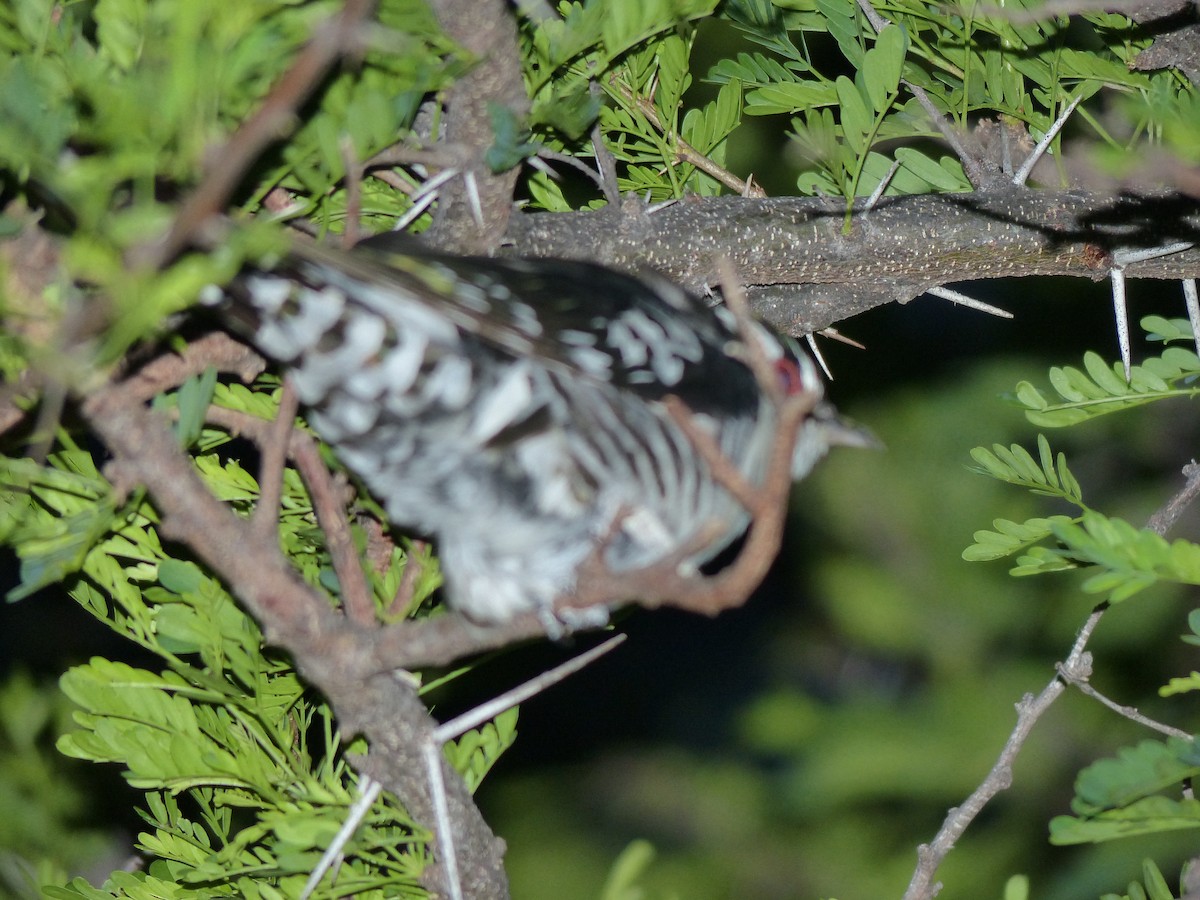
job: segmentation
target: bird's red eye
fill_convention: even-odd
[[[790,396],[800,393],[804,389],[803,380],[798,363],[794,359],[787,357],[782,357],[775,361],[775,366],[780,387],[785,395]]]

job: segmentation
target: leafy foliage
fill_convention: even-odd
[[[1168,886],[1164,877],[1153,861],[1144,859],[1143,866],[1143,882],[1131,882],[1126,893],[1122,895],[1106,894],[1102,896],[1100,900],[1175,900],[1175,895]]]
[[[1098,761],[1084,769],[1077,778],[1072,809],[1075,816],[1058,816],[1050,823],[1051,841],[1064,844],[1099,841],[1176,829],[1200,827],[1200,801],[1182,795],[1183,789],[1200,771],[1200,755],[1194,741],[1171,739],[1166,742],[1147,741],[1122,749],[1117,757]],[[1164,796],[1163,792],[1172,788],[1181,796],[1175,798]]]
[[[218,253],[182,255],[160,272],[136,264],[130,253],[160,236],[207,168],[209,154],[258,108],[317,26],[339,7],[335,0],[255,0],[230,6],[178,0],[111,0],[63,4],[14,0],[0,8],[0,180],[5,194],[36,210],[63,242],[63,272],[39,298],[3,297],[0,371],[12,382],[28,369],[49,368],[66,388],[93,383],[137,341],[171,335],[203,286],[227,280],[243,263],[279,249],[278,221],[303,217],[321,231],[341,231],[354,204],[346,164],[416,140],[420,104],[443,93],[475,61],[446,38],[421,0],[383,0],[359,58],[333,72],[298,116],[295,130],[259,160],[229,211],[240,221]],[[769,159],[804,193],[861,198],[886,183],[887,194],[966,190],[968,180],[909,88],[917,85],[961,129],[995,115],[1037,140],[1070,100],[1104,91],[1131,121],[1125,134],[1083,106],[1075,114],[1088,138],[1117,156],[1160,143],[1184,159],[1194,158],[1197,98],[1177,72],[1134,72],[1128,65],[1150,39],[1115,12],[1037,20],[907,0],[877,6],[892,23],[877,31],[856,4],[839,0],[581,0],[558,4],[555,16],[521,18],[521,57],[533,109],[527,120],[493,109],[493,168],[596,155],[598,139],[618,161],[618,188],[661,201],[728,190],[724,170],[750,126],[773,122],[788,130],[788,159]],[[117,496],[71,422],[56,429],[49,414],[47,456],[0,458],[0,540],[20,557],[14,602],[61,582],[80,606],[147,653],[137,665],[97,658],[64,674],[61,687],[77,706],[75,730],[58,738],[59,750],[73,759],[118,763],[144,795],[143,872],[116,872],[98,889],[48,863],[38,877],[51,897],[293,896],[354,797],[357,783],[326,707],[305,691],[287,661],[264,650],[258,628],[208,574],[161,545],[155,511],[143,495]],[[1036,457],[1014,445],[975,451],[976,464],[1000,480],[1077,508],[1079,514],[997,519],[965,555],[978,560],[1017,556],[1018,575],[1088,567],[1086,590],[1121,599],[1161,581],[1194,584],[1200,564],[1190,543],[1170,543],[1088,508],[1065,459],[1040,438]],[[243,515],[255,509],[260,489],[230,432],[207,424],[208,405],[267,420],[278,412],[278,381],[267,374],[248,387],[208,373],[154,402],[177,419],[176,432],[212,492]],[[1130,383],[1095,355],[1049,376],[1057,397],[1022,382],[1016,394],[1040,427],[1056,427],[1190,392],[1200,363],[1190,349],[1172,347],[1137,367]],[[777,754],[802,736],[825,778],[796,776],[785,800],[853,795],[862,764],[847,748],[878,744],[878,716],[842,715],[839,736],[822,746],[812,703],[786,692],[762,698],[743,726],[748,752]],[[335,893],[416,897],[426,837],[387,799],[377,802],[349,849]],[[910,603],[880,614],[878,600],[902,591],[956,597],[951,575],[937,586],[884,587],[869,571],[833,561],[824,578],[856,589],[827,613],[867,646],[900,656],[931,634]],[[930,701],[892,734],[890,759],[921,764],[916,780],[898,768],[880,793],[944,788],[944,774],[915,733],[984,690],[1014,687],[997,678]],[[336,595],[338,586],[305,488],[287,469],[278,526],[281,546],[306,580]],[[425,176],[412,166],[382,166],[357,186],[364,229],[381,231],[410,216],[418,230],[428,223],[413,197]],[[515,737],[515,711],[448,745],[446,754],[474,790]],[[533,209],[559,211],[602,204],[602,197],[529,166],[521,183]],[[929,640],[919,668],[948,672],[988,640],[962,626],[951,641]],[[637,842],[611,867],[605,896],[633,896],[651,867],[649,846]],[[8,708],[37,709],[31,694],[12,681],[0,696],[12,761],[28,760],[32,740]],[[764,817],[749,777],[717,775],[738,801],[722,805],[721,841],[735,842],[734,808]],[[382,616],[414,557],[399,547],[368,578]],[[427,613],[440,578],[435,560],[424,550],[409,615]],[[694,57],[707,28],[733,34],[739,46],[703,70]],[[1181,323],[1155,319],[1142,324],[1166,341],[1191,340]],[[941,471],[913,497],[897,496],[897,507],[914,509],[945,484]],[[80,310],[88,312],[89,340],[61,346]],[[857,831],[865,825],[823,820],[818,838]],[[18,230],[26,209],[7,206],[0,233]],[[66,815],[76,800],[47,789],[43,796]],[[744,856],[772,842],[743,830]],[[30,859],[43,852],[46,841],[16,848]],[[1195,688],[1195,674],[1169,686],[1174,693]],[[939,627],[954,621],[956,609],[939,608]],[[995,616],[996,596],[972,613]],[[718,883],[700,877],[692,897]]]
[[[1079,517],[1032,518],[1020,523],[996,519],[994,531],[980,531],[963,555],[968,560],[988,560],[1021,553],[1011,575],[1032,575],[1084,567],[1092,574],[1080,585],[1085,593],[1106,594],[1110,604],[1122,601],[1157,583],[1200,584],[1200,545],[1181,539],[1169,542],[1150,528],[1138,528],[1083,505],[1079,481],[1070,473],[1064,454],[1053,457],[1046,437],[1038,435],[1039,459],[1016,445],[971,451],[981,473],[1072,504],[1082,511]],[[1147,740],[1085,768],[1077,777],[1071,816],[1057,815],[1050,823],[1051,841],[1060,844],[1088,843],[1200,827],[1200,803],[1191,797],[1190,782],[1200,771],[1200,757],[1195,740],[1170,739],[1165,742]],[[1191,350],[1170,346],[1161,356],[1134,367],[1127,383],[1118,364],[1108,364],[1095,352],[1085,355],[1084,370],[1052,367],[1049,379],[1063,402],[1054,405],[1027,382],[1021,382],[1015,393],[1031,422],[1038,425],[1073,425],[1110,412],[1130,409],[1191,392],[1170,386],[1194,379],[1200,361]],[[1152,339],[1168,342],[1194,340],[1187,321],[1149,317],[1141,323]],[[1145,885],[1131,884],[1127,898],[1174,897],[1154,863],[1145,863]],[[1200,675],[1194,672],[1190,676],[1172,679],[1160,692],[1164,697],[1184,693],[1200,687]],[[1188,616],[1192,634],[1182,637],[1186,643],[1199,644],[1200,610]]]
[[[1170,398],[1196,396],[1198,388],[1191,386],[1200,372],[1200,358],[1191,348],[1167,347],[1160,356],[1149,358],[1131,367],[1129,381],[1125,378],[1122,364],[1106,362],[1095,352],[1085,353],[1082,370],[1074,367],[1055,367],[1050,370],[1049,381],[1059,399],[1054,403],[1043,391],[1024,381],[1018,384],[1015,392],[1016,400],[1024,407],[1031,422],[1042,427],[1058,427],[1077,424],[1099,416]],[[1186,320],[1169,320],[1156,316],[1144,318],[1141,323],[1149,338],[1166,342],[1186,340],[1194,346],[1194,338]]]
[[[64,674],[61,689],[76,704],[75,729],[59,738],[58,749],[69,758],[122,764],[128,784],[147,793],[142,815],[150,829],[139,837],[139,848],[154,861],[145,873],[118,873],[100,890],[80,881],[43,889],[52,897],[296,896],[355,799],[357,778],[348,767],[327,707],[306,692],[289,663],[265,651],[259,631],[222,586],[192,563],[167,555],[156,533],[154,511],[140,494],[117,506],[87,451],[77,448],[53,453],[44,467],[7,459],[0,508],[10,541],[20,539],[23,579],[12,595],[22,597],[52,581],[64,581],[80,606],[166,663],[161,672],[97,658]],[[417,881],[425,859],[425,832],[415,828],[392,798],[378,800],[357,833],[337,883],[315,897],[387,888],[390,896],[425,896]],[[325,583],[330,563],[312,521],[311,505],[297,476],[289,470],[284,487],[280,540],[310,582]],[[203,425],[196,438],[198,467],[215,494],[248,511],[258,496],[257,482],[233,460],[222,461],[211,449],[229,441],[229,434]],[[514,710],[447,747],[448,756],[475,786],[515,736]],[[276,391],[273,378],[256,390],[221,388],[217,402],[246,413]],[[382,608],[389,602],[408,562],[398,550],[387,572],[375,578],[376,598]],[[416,582],[418,604],[437,586],[436,567]],[[192,391],[183,386],[176,397],[182,412]]]

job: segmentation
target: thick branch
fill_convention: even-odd
[[[1053,193],[1012,187],[984,192],[884,198],[868,213],[855,213],[851,234],[842,234],[844,208],[839,201],[825,199],[728,197],[684,200],[649,214],[636,200],[603,211],[515,216],[507,233],[514,254],[588,259],[630,270],[652,267],[697,290],[718,283],[715,260],[727,255],[749,289],[754,314],[792,333],[817,330],[883,303],[909,300],[932,287],[972,279],[1056,275],[1105,278],[1115,249],[1158,246],[1179,240],[1200,243],[1200,210],[1192,200],[1178,196],[1118,197],[1095,193]],[[1200,250],[1194,249],[1127,267],[1128,278],[1173,278],[1200,277]]]

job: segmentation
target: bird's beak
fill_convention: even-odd
[[[838,414],[832,406],[821,403],[813,413],[813,417],[823,429],[829,446],[836,446],[878,450],[885,450],[885,445],[868,429]]]

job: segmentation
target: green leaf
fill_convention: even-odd
[[[1082,493],[1078,482],[1070,471],[1063,453],[1054,455],[1046,438],[1038,434],[1039,459],[1035,460],[1029,452],[1016,443],[1007,447],[996,443],[990,450],[979,446],[971,450],[971,457],[978,464],[973,470],[1005,482],[1025,487],[1036,494],[1057,497],[1083,508]]]
[[[515,741],[518,709],[513,707],[495,716],[493,720],[478,729],[465,733],[456,741],[447,742],[444,748],[445,756],[463,776],[469,788],[474,791],[503,752]]]
[[[747,115],[772,115],[782,113],[790,113],[832,105],[838,102],[838,92],[834,82],[790,82],[765,86],[748,92],[745,99]]]
[[[1169,319],[1155,315],[1143,317],[1140,321],[1140,325],[1147,333],[1147,340],[1164,342],[1177,341],[1183,341],[1194,342],[1195,339],[1190,321],[1184,318]]]
[[[494,137],[493,142],[486,152],[485,161],[491,170],[498,173],[515,167],[523,160],[537,153],[538,145],[528,140],[529,132],[522,121],[509,107],[495,103],[488,103],[489,115]]]
[[[1011,574],[1022,576],[1057,571],[1082,565],[1093,567],[1093,571],[1081,587],[1087,593],[1107,593],[1109,602],[1120,602],[1161,581],[1192,585],[1200,583],[1200,546],[1181,540],[1170,543],[1149,529],[1138,529],[1119,519],[1106,517],[1085,507],[1079,520],[1061,516],[1020,524],[996,520],[997,532],[976,532],[975,543],[962,554],[968,561],[993,559],[1029,548],[1019,559]],[[988,464],[1002,480],[1028,484],[1028,474],[1014,469],[981,448],[976,448],[976,459],[990,460]],[[1055,547],[1029,546],[1051,536],[1057,541]],[[1050,530],[1048,535],[1038,532],[1042,525]],[[1039,493],[1053,493],[1047,490],[1034,490]]]
[[[840,122],[846,142],[856,154],[865,150],[864,137],[871,127],[873,116],[867,105],[868,99],[863,97],[854,81],[843,75],[837,78],[835,86],[840,108]]]
[[[613,863],[600,895],[600,900],[641,900],[645,892],[637,885],[655,859],[656,852],[652,844],[647,841],[639,839],[633,841],[624,848]]]
[[[203,374],[188,379],[178,390],[177,399],[179,417],[175,425],[175,432],[182,446],[186,448],[192,446],[199,437],[204,426],[206,415],[212,400],[217,378],[216,367],[209,366]]]
[[[1067,523],[1077,521],[1065,516],[1057,516],[1048,518],[1032,518],[1021,523],[1014,522],[1006,519],[996,519],[993,523],[994,531],[981,530],[974,533],[974,543],[963,551],[962,558],[968,561],[988,561],[1009,556],[1040,542],[1051,535],[1056,524]]]
[[[907,171],[926,182],[934,189],[946,191],[960,191],[966,189],[967,183],[961,178],[957,178],[936,161],[927,156],[922,152],[912,147],[898,147],[895,152],[895,157]]]
[[[908,43],[907,35],[903,27],[892,24],[878,33],[875,46],[865,53],[862,70],[868,96],[875,112],[884,112],[890,106],[898,88]]]
[[[1187,827],[1200,827],[1200,801],[1178,800],[1158,795],[1163,791],[1185,783],[1200,773],[1200,750],[1194,741],[1170,738],[1165,741],[1144,740],[1135,746],[1120,749],[1115,758],[1102,759],[1081,771],[1076,781],[1072,807],[1075,817],[1059,817],[1051,823],[1052,842],[1075,843]]]
[[[1200,690],[1200,672],[1192,671],[1188,676],[1171,678],[1167,684],[1159,689],[1159,696],[1166,697]]]
[[[824,17],[828,31],[835,39],[847,60],[856,70],[860,68],[864,53],[861,30],[858,23],[856,7],[852,4],[833,0],[816,0],[816,9]]]
[[[1018,384],[1015,398],[1025,408],[1028,421],[1043,427],[1061,427],[1075,424],[1102,415],[1173,397],[1193,397],[1200,393],[1200,387],[1191,386],[1200,372],[1200,358],[1191,350],[1176,346],[1166,348],[1160,356],[1149,358],[1132,367],[1129,381],[1125,381],[1122,363],[1109,363],[1092,351],[1084,355],[1083,370],[1072,367],[1052,367],[1049,372],[1049,380],[1060,401],[1055,402],[1025,381]],[[1165,320],[1144,320],[1145,327],[1162,328],[1173,339],[1182,332]]]
[[[1050,821],[1050,843],[1062,845],[1101,842],[1121,838],[1200,827],[1200,800],[1174,800],[1156,796],[1137,801],[1119,809],[1109,810],[1090,817],[1057,816]]]
[[[196,591],[202,586],[205,580],[204,575],[196,565],[189,561],[182,561],[171,558],[160,561],[158,568],[159,581],[162,586],[173,593],[181,595]]]
[[[1013,875],[1006,881],[1003,892],[1002,900],[1029,900],[1029,880],[1028,876],[1022,875]]]

